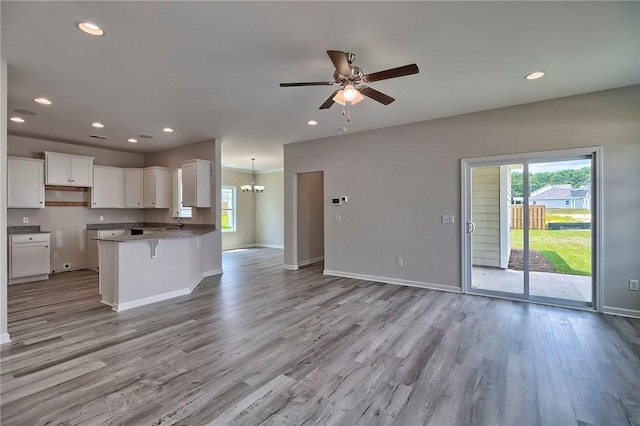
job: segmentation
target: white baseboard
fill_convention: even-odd
[[[364,280],[391,284],[423,288],[458,293],[462,293],[461,288],[453,286],[431,283],[408,280],[386,277],[368,275],[345,272],[328,270],[323,270],[324,275],[334,276]]]
[[[217,270],[212,270],[203,272],[203,274],[196,279],[190,286],[189,289],[189,293],[193,292],[193,291],[200,283],[203,279],[210,276],[219,275],[223,273],[223,269],[215,269]]]
[[[301,261],[298,262],[298,267],[306,266],[309,265],[320,262],[324,261],[324,256],[323,256],[315,258]]]
[[[640,310],[629,309],[612,307],[610,306],[603,306],[603,313],[608,314],[621,316],[640,319]]]
[[[19,278],[8,279],[7,285],[11,285],[26,283],[35,282],[47,280],[50,278],[49,274],[41,274],[43,275],[31,276]]]
[[[284,249],[284,245],[265,244],[255,244],[255,247],[268,248],[280,249]]]
[[[0,335],[0,344],[4,344],[9,343],[11,342],[9,333],[3,333],[1,334]]]
[[[299,269],[299,267],[297,265],[283,264],[283,269],[295,271]]]
[[[222,248],[222,251],[236,250],[239,249],[253,248],[257,245],[252,243],[250,244],[238,245],[227,247]]]
[[[177,290],[145,298],[135,300],[123,303],[113,305],[113,309],[119,312],[154,303],[165,300],[190,294],[190,290],[187,288]]]

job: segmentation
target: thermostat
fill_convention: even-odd
[[[332,198],[332,203],[334,206],[338,206],[341,205],[341,199],[339,198]]]

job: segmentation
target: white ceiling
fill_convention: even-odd
[[[282,144],[341,134],[342,126],[354,132],[636,84],[640,83],[640,2],[411,2],[24,2],[2,1],[2,58],[9,63],[8,106],[37,112],[23,124],[9,123],[9,132],[39,136],[135,152],[151,152],[216,137],[223,140],[223,165],[250,170],[250,157],[255,157],[258,172],[282,168]],[[330,87],[279,88],[278,82],[329,81],[334,69],[325,52],[329,49],[356,52],[355,64],[368,73],[417,62],[420,74],[374,83],[370,86],[398,99],[387,107],[368,99],[352,107],[352,122],[347,124],[339,105],[323,111],[317,109],[334,89]],[[77,21],[95,21],[107,31],[105,37],[91,37],[74,28]],[[547,72],[543,80],[524,81],[524,75],[539,68]],[[144,133],[154,136],[131,145],[125,139]],[[41,95],[52,99],[53,106],[41,106],[32,101]],[[111,137],[106,141],[95,141],[87,136],[93,132]],[[107,125],[102,131],[89,126],[96,120]],[[176,130],[168,135],[160,130],[167,125]],[[311,118],[320,122],[313,128],[306,124]]]

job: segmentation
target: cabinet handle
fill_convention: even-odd
[[[45,248],[49,248],[49,246],[45,246]]]
[[[29,240],[32,240],[32,237],[29,237]]]
[[[41,202],[40,200],[40,204],[43,204],[42,200]]]

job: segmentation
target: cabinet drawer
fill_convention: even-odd
[[[46,233],[40,233],[38,234],[21,234],[11,235],[11,244],[23,243],[44,242],[50,242],[50,234]]]

